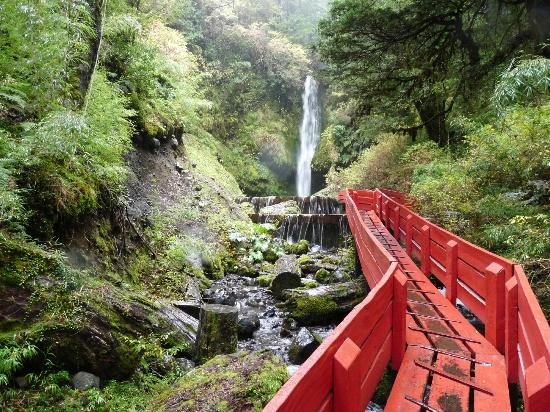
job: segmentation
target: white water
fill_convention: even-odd
[[[303,109],[304,113],[300,133],[300,149],[297,167],[297,176],[296,183],[298,196],[304,197],[311,195],[311,165],[320,137],[320,113],[318,101],[318,84],[313,77],[307,75],[303,97]]]

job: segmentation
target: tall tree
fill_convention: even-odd
[[[362,102],[366,113],[375,108],[405,119],[417,118],[416,124],[405,124],[404,129],[424,126],[429,137],[442,146],[450,140],[447,116],[458,99],[476,93],[482,83],[493,70],[505,62],[522,47],[533,49],[535,36],[529,21],[526,3],[489,0],[442,0],[436,1],[414,0],[389,1],[385,0],[336,0],[332,5],[329,16],[321,22],[320,51],[331,64],[332,72],[337,79]]]

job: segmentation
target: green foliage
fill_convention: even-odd
[[[307,253],[308,253],[310,244],[308,243],[310,242],[304,239],[302,239],[294,243],[285,243],[284,245],[284,249],[286,253],[290,254],[303,255]]]
[[[80,65],[85,63],[89,48],[89,40],[92,34],[90,12],[88,2],[81,0],[70,1],[56,0],[45,2],[6,0],[0,6],[0,51],[0,119],[0,124],[12,116],[21,116],[42,115],[66,105],[72,106],[77,105],[81,99],[79,85]]]
[[[37,353],[37,348],[29,344],[22,346],[0,346],[0,386],[7,385],[14,373],[16,373],[23,365],[24,361],[32,359]]]
[[[102,59],[112,76],[127,92],[130,98],[131,105],[136,111],[141,129],[151,136],[162,135],[199,124],[199,112],[206,104],[198,90],[199,77],[196,59],[188,50],[183,34],[156,20],[143,26],[136,16],[129,14],[116,14],[108,17],[105,27],[105,44]]]
[[[513,61],[509,68],[502,74],[491,99],[495,107],[499,112],[503,112],[506,107],[516,104],[520,104],[539,103],[550,98],[550,59],[541,57],[535,57],[528,59],[522,59],[518,61]]]
[[[366,150],[360,155],[358,159],[347,168],[337,172],[333,170],[327,177],[328,184],[338,187],[371,188],[378,187],[392,187],[392,172],[406,149],[408,140],[404,135],[384,134],[379,137],[380,143]]]
[[[106,81],[102,74],[98,73],[96,77],[86,113],[63,110],[52,112],[39,123],[31,125],[24,134],[21,143],[13,155],[18,166],[17,179],[21,186],[29,188],[27,201],[38,209],[47,210],[54,214],[76,216],[97,208],[100,192],[117,192],[121,187],[127,173],[122,156],[129,149],[131,128],[127,118],[130,114],[124,107],[125,100],[116,89]]]

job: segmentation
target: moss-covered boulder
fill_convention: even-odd
[[[357,279],[357,280],[336,284],[320,286],[312,289],[299,289],[287,290],[285,293],[286,300],[283,305],[284,309],[288,312],[288,316],[296,320],[302,325],[326,325],[340,320],[353,309],[353,307],[362,301],[366,295],[367,291],[366,285],[363,279]]]
[[[241,352],[230,355],[220,355],[212,359],[200,367],[193,370],[180,380],[169,390],[161,394],[149,404],[147,410],[153,412],[162,411],[166,412],[187,411],[193,412],[214,411],[260,411],[269,401],[288,378],[286,367],[283,362],[269,351]]]
[[[285,243],[284,248],[285,252],[289,254],[303,255],[308,253],[310,244],[308,240],[302,239],[295,243]]]
[[[271,283],[275,277],[275,275],[273,274],[263,274],[265,275],[261,275],[256,278],[256,283],[263,287],[270,287]]]

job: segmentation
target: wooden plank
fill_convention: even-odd
[[[488,356],[485,355],[476,357],[485,363],[475,364],[475,378],[476,382],[485,387],[491,388],[495,395],[490,395],[480,391],[474,391],[474,411],[480,411],[497,412],[511,410],[508,385],[506,374],[506,368],[503,356],[499,355]]]
[[[391,300],[385,301],[374,301],[373,304],[367,306],[353,319],[347,332],[347,336],[351,339],[361,348],[365,347],[366,342],[373,342],[378,345],[381,342],[372,341],[371,336],[379,329],[381,334],[387,333],[391,328]]]
[[[470,387],[437,373],[433,373],[432,378],[431,389],[429,397],[429,405],[443,411],[453,412],[464,411],[468,411]],[[470,380],[470,362],[466,360],[455,358],[438,352],[434,368],[440,370],[444,373],[448,373],[461,379]]]
[[[407,298],[407,283],[404,274],[399,270],[397,270],[393,278],[393,294],[392,317],[392,355],[391,359],[393,369],[398,370],[401,364],[406,348],[406,320]]]
[[[529,341],[529,335],[525,328],[521,312],[518,315],[518,333],[519,351],[519,355],[521,359],[521,363],[525,366],[523,367],[526,368],[533,364],[536,359]]]
[[[507,367],[508,382],[517,384],[518,366],[519,359],[518,358],[518,285],[516,277],[513,277],[506,282],[506,300],[505,304],[506,308],[505,323],[506,327],[505,334],[505,356]]]
[[[446,294],[446,298],[454,305],[456,305],[457,291],[457,284],[458,274],[457,270],[458,258],[458,244],[453,240],[451,240],[446,243],[447,252],[446,253],[446,264],[445,264],[447,273]]]
[[[430,253],[432,258],[436,260],[444,267],[445,262],[447,253],[444,247],[430,239]],[[431,233],[430,231],[430,235],[431,237]]]
[[[388,334],[381,348],[373,362],[362,384],[361,391],[361,403],[364,411],[372,397],[385,370],[391,358],[391,334]]]
[[[505,273],[503,267],[496,263],[492,263],[485,268],[486,290],[486,295],[485,304],[486,308],[485,331],[485,335],[487,339],[500,353],[504,353],[505,345]]]
[[[418,360],[429,363],[431,362],[433,356],[433,352],[417,347],[409,346],[407,350],[386,405],[385,410],[389,411],[416,412],[420,411],[421,407],[406,400],[404,396],[409,396],[415,399],[422,400],[430,371],[415,366],[414,361]]]
[[[550,365],[550,328],[531,288],[521,268],[516,268],[516,278],[518,282],[518,306],[519,316],[522,321],[534,358],[545,357]]]
[[[485,322],[485,309],[484,302],[480,301],[479,297],[478,297],[469,290],[459,281],[457,284],[457,295],[458,299],[462,301],[465,306],[473,313],[483,322]]]
[[[486,286],[484,273],[478,271],[472,266],[463,260],[459,257],[457,263],[457,270],[458,278],[481,297],[485,300],[486,292]]]
[[[526,412],[545,412],[550,410],[550,370],[545,358],[541,357],[533,364],[526,369],[525,378],[525,386],[526,390],[524,394],[525,408]]]

